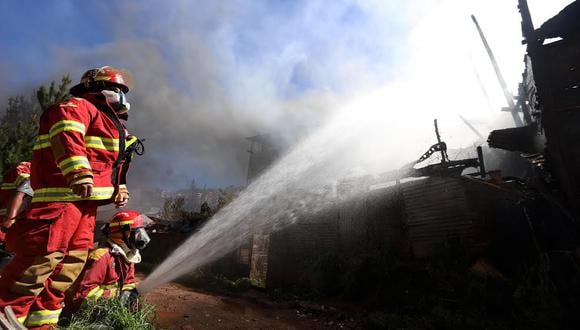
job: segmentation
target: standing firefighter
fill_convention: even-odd
[[[8,241],[7,234],[17,218],[27,207],[33,194],[29,181],[30,173],[30,162],[22,162],[15,166],[9,169],[4,174],[0,191],[0,270],[12,258],[12,254],[4,251],[14,250],[10,243],[14,243]]]
[[[113,217],[101,230],[108,240],[103,247],[92,250],[89,255],[87,263],[81,274],[73,286],[67,291],[66,296],[65,310],[62,316],[69,317],[80,308],[85,301],[116,297],[126,300],[137,296],[134,264],[141,262],[140,251],[149,243],[150,239],[144,228],[151,220],[137,212],[128,210],[116,213]]]
[[[14,248],[16,255],[14,259],[4,270],[0,279],[0,309],[10,305],[21,323],[30,328],[47,328],[57,323],[65,291],[70,287],[81,272],[93,243],[96,210],[99,205],[114,203],[119,208],[127,204],[129,196],[123,177],[128,144],[133,143],[135,139],[128,140],[126,131],[119,118],[125,116],[129,108],[125,95],[129,91],[127,74],[115,68],[106,66],[88,71],[81,77],[81,82],[70,90],[73,98],[50,107],[41,114],[37,141],[34,147],[31,168],[31,183],[35,193],[31,205],[24,218],[16,222],[10,234],[18,238]]]

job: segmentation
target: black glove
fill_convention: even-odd
[[[133,311],[135,311],[139,309],[139,294],[137,290],[135,289],[131,289],[133,290],[123,290],[119,296],[120,301],[129,309]]]

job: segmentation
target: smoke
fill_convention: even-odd
[[[130,177],[131,187],[181,188],[188,185],[192,178],[203,184],[217,186],[245,183],[247,158],[245,137],[272,131],[284,139],[292,140],[321,125],[334,110],[368,94],[384,93],[382,98],[373,97],[394,123],[405,123],[384,129],[397,130],[416,137],[412,144],[423,146],[432,143],[431,119],[439,117],[444,139],[468,145],[475,137],[456,116],[461,114],[474,121],[484,134],[499,121],[510,126],[509,115],[498,113],[491,115],[472,70],[475,65],[492,99],[491,104],[497,109],[503,106],[501,94],[469,17],[472,13],[478,16],[510,85],[514,91],[521,74],[523,49],[519,43],[521,37],[516,1],[456,1],[434,0],[407,1],[355,0],[321,1],[179,1],[163,2],[149,1],[106,1],[89,4],[83,10],[65,1],[53,6],[55,11],[62,9],[77,20],[70,23],[71,28],[89,20],[106,40],[55,40],[41,59],[44,74],[55,79],[69,71],[75,81],[87,68],[108,64],[128,69],[133,73],[137,85],[129,95],[132,107],[129,129],[146,140],[146,154],[135,161]],[[532,11],[548,17],[563,6],[551,2],[548,7],[538,1],[529,1]],[[10,70],[10,65],[1,64],[2,71]]]
[[[245,182],[247,157],[245,137],[270,132],[291,139],[320,124],[328,114],[352,97],[384,84],[397,75],[395,63],[400,62],[405,50],[405,31],[419,15],[418,6],[394,2],[385,6],[383,2],[345,0],[332,2],[310,1],[269,1],[205,2],[173,1],[164,5],[145,1],[102,4],[95,9],[114,37],[113,42],[75,50],[54,48],[59,68],[63,73],[75,67],[74,77],[80,75],[85,68],[106,63],[125,68],[133,73],[136,84],[129,96],[133,108],[128,125],[131,131],[146,139],[146,154],[135,162],[130,178],[132,186],[180,187],[189,183],[197,175],[197,181],[211,185],[238,184]]]

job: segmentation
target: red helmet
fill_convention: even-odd
[[[104,234],[115,243],[120,245],[124,244],[131,248],[142,249],[149,243],[150,239],[144,228],[151,220],[140,213],[135,211],[128,210],[117,212],[108,223],[104,225],[102,229]]]
[[[117,87],[125,93],[129,92],[132,79],[129,73],[123,70],[108,66],[103,66],[103,67],[92,69],[85,72],[82,76],[79,84],[75,85],[70,89],[70,93],[75,96],[79,96],[85,92],[105,89],[108,87]]]

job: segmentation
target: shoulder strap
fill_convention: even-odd
[[[109,118],[115,125],[119,133],[119,151],[118,156],[116,160],[113,165],[113,171],[111,179],[112,183],[114,186],[118,185],[118,179],[119,167],[121,163],[125,157],[125,144],[126,136],[125,129],[118,117],[113,110],[106,106],[101,104],[96,104],[97,108]]]

